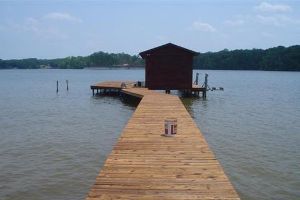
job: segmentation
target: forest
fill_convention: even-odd
[[[277,71],[300,71],[300,45],[296,45],[285,48],[287,47],[280,46],[264,50],[260,49],[244,50],[236,50],[230,51],[226,49],[215,53],[209,52],[201,54],[195,58],[194,63],[194,68],[199,69],[225,70],[254,70]]]
[[[74,57],[74,56],[64,58],[52,59],[40,59],[34,58],[6,60],[0,60],[0,69],[37,69],[42,68],[65,69],[80,69],[90,67],[124,67],[128,66],[133,67],[143,67],[144,65],[143,61],[140,57],[136,56],[132,56],[128,54],[122,53],[115,54],[113,53],[107,53],[100,51],[85,57],[81,56]]]
[[[260,49],[242,50],[231,50],[225,49],[218,52],[212,52],[200,53],[200,55],[194,58],[194,69],[226,70],[254,70],[277,71],[300,71],[300,45],[293,45],[295,46],[286,47],[280,46],[264,50]],[[24,59],[0,60],[0,69],[36,69],[43,68],[66,69],[77,69],[97,67],[110,67],[114,68],[127,67],[144,67],[144,61],[137,55],[131,55],[123,53],[108,53],[100,51],[84,57],[85,56],[70,57],[54,59],[44,59],[30,58]]]

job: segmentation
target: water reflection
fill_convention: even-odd
[[[187,110],[194,120],[197,114],[200,112],[194,109],[207,109],[209,101],[207,97],[207,99],[203,99],[202,97],[180,97],[180,98],[184,105]]]
[[[141,98],[139,98],[127,95],[123,95],[118,93],[112,94],[99,94],[99,93],[95,95],[91,97],[91,98],[99,103],[99,102],[104,103],[112,103],[112,101],[115,103],[120,103],[120,101],[123,105],[124,106],[134,109],[137,107],[141,100]]]
[[[141,100],[141,98],[130,96],[122,96],[124,97],[120,97],[121,101],[125,107],[126,106],[136,109],[135,108],[137,107]]]
[[[193,103],[194,105],[195,101],[199,101],[199,98],[184,98],[182,97],[180,98],[184,105],[187,110],[192,117],[193,118],[194,118]]]

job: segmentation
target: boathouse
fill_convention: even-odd
[[[159,90],[187,90],[192,89],[193,69],[193,57],[199,54],[199,53],[176,45],[171,43],[169,43],[142,52],[138,54],[145,60],[145,86],[150,89]]]

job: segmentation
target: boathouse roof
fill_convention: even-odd
[[[147,55],[155,53],[160,51],[165,50],[164,52],[168,52],[169,49],[174,49],[191,54],[194,56],[199,55],[199,52],[196,52],[185,48],[174,44],[172,43],[168,43],[163,45],[147,50],[144,51],[139,53],[140,56],[144,59],[146,56]]]

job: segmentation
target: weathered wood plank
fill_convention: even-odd
[[[163,199],[191,199],[240,199],[222,168],[220,164],[209,147],[199,129],[187,111],[178,97],[152,91],[145,88],[128,88],[122,90],[124,93],[142,98],[140,103],[106,161],[86,199],[88,200],[113,199],[138,199],[142,200]],[[171,117],[177,118],[178,124],[177,135],[174,137],[164,137],[160,135],[164,132],[164,120]]]
[[[133,87],[133,86],[135,82],[131,81],[105,81],[103,82],[97,83],[93,85],[91,85],[91,89],[121,89],[122,82],[123,83],[125,83],[126,87],[130,88]]]

